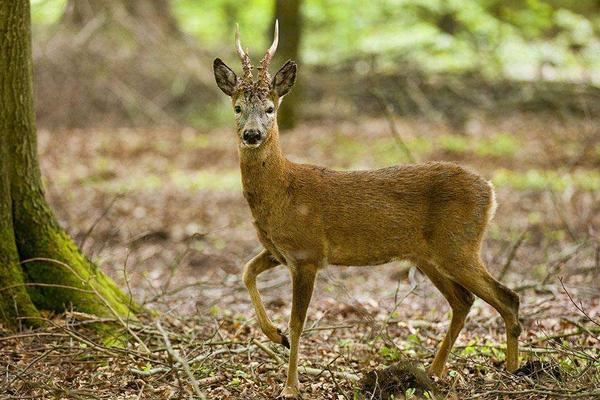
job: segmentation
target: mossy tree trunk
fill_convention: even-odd
[[[280,33],[279,46],[277,52],[277,61],[280,65],[290,59],[296,61],[300,66],[301,62],[299,52],[302,29],[301,4],[301,0],[276,0],[274,18],[279,20],[280,28]],[[302,88],[302,83],[301,81],[302,73],[300,73],[299,78],[291,94],[285,98],[278,113],[278,124],[281,129],[291,129],[296,125],[298,108],[299,107]],[[271,33],[269,43],[272,37]]]
[[[139,310],[119,288],[92,263],[84,257],[67,233],[60,227],[44,196],[37,154],[36,132],[33,112],[32,83],[30,5],[28,0],[0,1],[0,109],[0,322],[6,326],[40,325],[39,310],[49,310],[59,312],[70,309],[101,316],[125,315]]]

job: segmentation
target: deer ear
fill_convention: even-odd
[[[215,58],[213,65],[214,73],[217,85],[223,92],[229,96],[233,95],[237,82],[237,75],[219,58]]]
[[[272,81],[272,89],[280,98],[287,94],[290,91],[294,84],[296,79],[297,66],[294,61],[289,60],[284,64],[274,77]]]

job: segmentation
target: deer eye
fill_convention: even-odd
[[[275,107],[271,106],[267,108],[266,111],[267,114],[272,114],[274,112],[274,108]]]
[[[241,107],[239,106],[235,106],[234,108],[234,112],[237,114],[241,113]]]

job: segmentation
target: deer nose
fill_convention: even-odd
[[[242,137],[243,141],[247,144],[252,144],[250,145],[256,144],[261,140],[261,136],[262,136],[261,132],[258,130],[253,129],[249,129],[244,131]]]

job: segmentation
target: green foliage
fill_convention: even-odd
[[[66,6],[67,0],[31,0],[31,15],[33,26],[51,24],[59,20]]]
[[[400,65],[419,69],[429,73],[480,71],[492,78],[503,76],[520,79],[537,79],[543,67],[555,79],[581,79],[584,71],[590,74],[593,81],[600,84],[600,22],[598,5],[591,1],[574,2],[533,0],[521,1],[475,0],[383,0],[376,2],[365,2],[358,0],[331,1],[317,0],[304,0],[302,7],[304,26],[301,52],[304,63],[316,65],[336,65],[349,60],[376,59],[374,66],[381,71],[396,71]],[[274,4],[273,0],[260,0],[242,3],[234,0],[173,0],[172,9],[182,29],[198,39],[201,47],[220,53],[226,52],[233,53],[233,34],[235,23],[239,23],[245,45],[256,59],[262,53],[269,40]],[[32,0],[34,25],[49,24],[59,20],[67,0]]]
[[[212,48],[221,48],[225,46],[226,51],[233,51],[235,23],[239,23],[244,45],[248,47],[251,55],[256,55],[263,53],[269,39],[267,33],[271,29],[270,25],[273,12],[274,2],[270,0],[259,0],[241,3],[234,0],[209,0],[205,1],[189,0],[173,0],[173,11],[180,23],[182,29],[201,39],[203,46],[208,46]]]
[[[381,356],[385,359],[392,362],[398,361],[402,357],[402,353],[400,351],[397,347],[393,347],[383,346],[379,351],[380,356]]]
[[[503,133],[482,138],[475,140],[466,136],[456,135],[441,135],[438,139],[439,147],[451,153],[462,154],[471,151],[479,156],[511,157],[516,153],[519,148],[519,144],[516,138],[509,134]]]
[[[579,169],[572,172],[565,172],[557,170],[546,170],[532,169],[524,171],[514,171],[501,168],[496,170],[493,179],[494,184],[498,186],[509,186],[518,190],[526,190],[541,191],[549,189],[558,192],[574,188],[590,191],[595,191],[600,190],[600,172],[596,170],[591,170]]]
[[[505,356],[504,347],[496,343],[487,340],[482,343],[481,338],[473,338],[465,347],[461,349],[460,354],[463,357],[475,357],[494,358],[497,360],[504,360]]]
[[[504,133],[499,134],[491,137],[483,138],[483,140],[478,140],[475,147],[475,153],[480,156],[512,157],[519,148],[519,143],[512,135]]]

